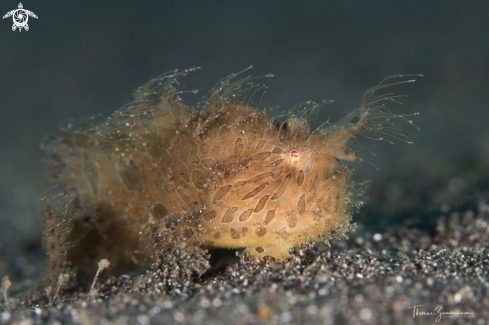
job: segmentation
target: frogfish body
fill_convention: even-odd
[[[135,101],[125,106],[102,124],[83,128],[65,128],[45,145],[56,180],[75,194],[76,216],[68,217],[70,228],[68,257],[75,263],[83,264],[101,258],[108,258],[120,265],[135,263],[140,259],[133,253],[140,248],[141,229],[149,224],[166,223],[186,217],[168,236],[182,238],[195,245],[208,248],[245,248],[244,252],[259,257],[272,256],[279,260],[287,257],[291,248],[319,240],[326,241],[333,236],[341,237],[354,226],[350,223],[353,208],[361,206],[362,189],[350,180],[350,172],[343,162],[357,159],[346,143],[360,131],[379,131],[382,125],[371,122],[383,103],[393,98],[384,96],[373,97],[373,92],[384,85],[370,88],[362,98],[362,105],[337,123],[323,126],[311,132],[308,121],[298,114],[282,117],[282,121],[247,103],[246,95],[254,87],[246,78],[233,82],[234,74],[223,80],[209,95],[202,109],[194,109],[184,104],[175,86],[177,77],[188,72],[184,71],[160,76],[134,91]]]

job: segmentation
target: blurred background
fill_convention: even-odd
[[[420,112],[413,120],[422,132],[399,120],[399,125],[414,145],[398,141],[393,145],[365,139],[359,139],[375,156],[365,150],[358,151],[365,161],[356,165],[355,180],[370,179],[369,202],[354,218],[360,230],[368,234],[407,220],[429,228],[433,218],[463,205],[467,199],[486,189],[489,152],[489,32],[489,1],[429,1],[353,0],[331,1],[78,1],[34,1],[23,2],[24,8],[34,12],[39,18],[29,18],[30,31],[11,32],[12,18],[0,20],[0,276],[7,274],[18,278],[39,272],[38,263],[44,259],[41,243],[43,225],[39,200],[53,185],[39,145],[43,138],[69,118],[84,118],[100,114],[105,118],[131,100],[130,90],[163,72],[199,66],[203,68],[180,80],[187,90],[198,89],[200,94],[185,96],[187,103],[196,104],[222,78],[253,65],[253,69],[244,74],[257,76],[273,73],[275,77],[261,80],[269,87],[265,98],[279,113],[307,100],[335,99],[335,103],[323,106],[319,119],[336,121],[354,106],[362,92],[386,76],[402,73],[424,73],[417,83],[398,86],[390,89],[397,94],[409,94],[404,106],[391,105],[391,110],[398,114]],[[17,8],[18,2],[8,0],[0,3],[0,15]]]

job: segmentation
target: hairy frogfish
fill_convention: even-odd
[[[326,122],[312,130],[310,124],[320,105],[308,102],[289,112],[278,116],[270,116],[265,109],[254,103],[253,97],[261,87],[251,82],[250,78],[237,79],[237,74],[232,74],[217,84],[197,109],[184,104],[177,80],[193,69],[163,74],[133,91],[134,100],[117,111],[102,124],[64,127],[43,145],[49,156],[49,162],[56,180],[72,196],[71,207],[64,219],[67,260],[80,265],[106,258],[120,265],[138,263],[141,237],[147,234],[147,229],[153,229],[164,243],[183,242],[204,248],[244,249],[243,254],[250,254],[260,258],[271,256],[280,261],[290,256],[291,248],[342,237],[353,228],[352,213],[363,204],[364,183],[356,183],[351,179],[352,169],[348,163],[357,159],[350,140],[361,134],[378,139],[384,139],[382,135],[389,132],[388,123],[393,118],[406,119],[406,115],[394,115],[386,107],[386,103],[399,101],[393,94],[376,95],[376,90],[413,80],[385,83],[389,79],[405,77],[401,75],[388,77],[362,94],[357,108],[335,123]]]

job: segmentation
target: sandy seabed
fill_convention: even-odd
[[[489,271],[489,196],[474,188],[474,193],[462,200],[461,209],[447,209],[446,213],[440,213],[432,227],[428,229],[413,224],[410,219],[381,233],[369,233],[362,226],[346,240],[332,242],[332,248],[320,243],[303,250],[296,250],[294,256],[286,263],[261,263],[249,258],[243,258],[241,263],[212,261],[213,267],[207,268],[196,260],[201,255],[176,251],[165,260],[155,260],[151,268],[143,274],[123,275],[98,281],[96,297],[89,298],[86,290],[67,285],[61,289],[59,297],[50,301],[45,294],[29,294],[35,283],[32,278],[15,280],[8,292],[10,311],[3,300],[0,309],[0,324],[177,324],[435,324],[485,324],[489,318]]]

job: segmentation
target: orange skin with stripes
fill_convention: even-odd
[[[222,130],[210,130],[209,135],[196,143],[209,146],[210,151],[201,157],[211,157],[219,163],[203,171],[203,184],[202,195],[205,208],[202,224],[205,229],[204,243],[208,246],[233,248],[246,247],[246,252],[258,256],[271,255],[278,258],[288,256],[289,249],[328,233],[349,218],[346,214],[345,198],[346,176],[336,157],[346,158],[342,146],[321,137],[303,133],[298,137],[270,126],[270,118],[262,113],[242,105],[233,105],[226,116],[226,125],[233,125]],[[301,123],[293,120],[287,123]],[[348,159],[354,159],[351,153]]]

